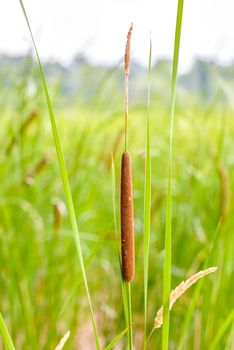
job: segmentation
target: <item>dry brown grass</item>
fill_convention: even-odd
[[[181,282],[174,290],[173,289],[170,295],[170,310],[171,310],[175,302],[194,284],[199,280],[207,275],[216,271],[218,267],[210,267],[203,271],[199,271],[199,272],[195,274],[185,281]],[[150,338],[154,330],[159,328],[162,326],[163,322],[163,305],[158,311],[155,320],[153,327],[153,328],[148,339]]]
[[[68,331],[61,339],[57,346],[56,346],[55,350],[61,350],[65,347],[64,346],[68,339],[70,335],[70,331]]]

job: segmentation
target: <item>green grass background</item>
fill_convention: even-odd
[[[62,226],[56,230],[54,226],[54,199],[65,200],[46,107],[37,67],[25,59],[24,69],[18,72],[9,87],[1,87],[0,96],[1,127],[0,133],[0,309],[17,349],[54,349],[60,338],[69,329],[71,334],[66,349],[94,349],[89,310],[67,212],[62,216]],[[170,349],[234,349],[233,337],[234,299],[233,292],[234,264],[233,259],[234,241],[233,196],[234,130],[233,111],[229,91],[226,86],[205,104],[199,97],[184,90],[179,84],[175,114],[172,180],[172,288],[191,275],[204,267],[208,258],[209,266],[218,266],[218,272],[206,278],[200,286],[198,297],[194,297],[195,287],[191,288],[174,306],[171,314],[170,337]],[[124,145],[122,129],[124,120],[123,109],[123,85],[110,85],[112,77],[106,72],[99,78],[99,89],[94,98],[81,102],[78,98],[68,105],[56,81],[49,84],[74,202],[92,302],[97,323],[101,344],[108,344],[126,327],[122,303],[118,256],[116,252],[115,224],[113,216],[111,155],[114,150],[116,186],[116,204],[118,209],[121,155]],[[152,77],[150,117],[152,182],[151,189],[151,235],[150,242],[147,327],[150,332],[157,311],[163,301],[163,273],[170,117],[170,89],[154,90],[154,80],[163,78],[164,71],[157,70]],[[147,109],[147,93],[143,103],[130,96],[129,127],[129,149],[132,155],[135,221],[136,261],[136,277],[132,285],[133,323],[133,335],[137,349],[142,347],[144,326],[143,239],[145,156]],[[32,178],[29,186],[25,181],[38,163],[45,155],[49,160],[48,164]],[[148,349],[161,348],[161,330],[156,330],[148,345]],[[227,215],[221,223],[222,191],[225,185]],[[22,125],[33,110],[38,116],[22,132]],[[127,338],[125,337],[118,343],[119,349],[125,349]],[[190,320],[186,322],[191,304],[195,300]],[[219,170],[221,166],[226,175],[225,181],[221,178]],[[147,74],[141,83],[147,85]],[[11,150],[6,150],[14,139]],[[0,338],[0,349],[4,348]],[[32,81],[34,85],[33,93],[31,87]]]

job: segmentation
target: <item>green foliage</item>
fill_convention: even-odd
[[[77,223],[75,211],[73,202],[71,190],[66,168],[63,154],[54,114],[52,105],[47,86],[44,73],[39,55],[34,39],[27,15],[22,0],[19,0],[31,37],[35,51],[38,63],[42,81],[47,104],[54,141],[57,157],[58,161],[66,199],[70,221],[76,247],[81,270],[84,283],[89,304],[90,310],[94,333],[96,345],[97,350],[99,350],[100,346],[94,314],[91,302],[90,294],[87,280],[85,268],[80,240]]]
[[[1,116],[0,141],[0,188],[0,289],[1,311],[7,323],[10,334],[16,349],[54,349],[60,337],[70,330],[71,335],[66,345],[67,349],[95,348],[88,304],[80,267],[77,263],[77,252],[67,210],[63,208],[64,194],[57,165],[57,160],[40,77],[31,60],[24,60],[20,69],[16,66],[12,74],[15,78],[13,83],[0,91],[0,110]],[[209,100],[202,104],[198,93],[184,90],[183,77],[179,77],[178,83],[173,146],[173,175],[171,179],[172,209],[172,253],[171,284],[173,288],[189,276],[206,266],[219,266],[215,276],[210,276],[189,291],[173,308],[171,313],[169,345],[171,349],[208,349],[212,346],[216,350],[231,349],[233,334],[233,313],[234,297],[233,292],[234,264],[233,260],[234,238],[233,234],[234,218],[231,214],[234,203],[232,192],[234,184],[233,152],[234,117],[231,94],[232,89],[227,80],[218,94],[209,96]],[[67,95],[50,81],[50,94],[52,99],[72,193],[75,217],[78,222],[83,257],[99,331],[102,346],[118,340],[119,349],[127,349],[129,322],[124,320],[128,310],[126,288],[122,297],[118,253],[116,247],[119,217],[118,211],[119,185],[122,133],[122,102],[118,67],[110,73],[109,68],[96,79],[101,91],[88,103],[66,99]],[[152,66],[151,77],[150,126],[151,175],[151,219],[150,252],[148,256],[147,329],[151,329],[156,312],[162,303],[163,287],[162,283],[164,254],[165,215],[167,198],[168,134],[169,126],[168,110],[170,69],[161,63],[161,68]],[[129,130],[129,146],[133,160],[134,201],[136,244],[136,277],[131,287],[132,293],[133,340],[137,349],[143,347],[145,323],[144,311],[145,307],[144,266],[143,237],[144,223],[145,144],[147,72],[143,70],[145,93],[139,92],[131,98],[132,126]],[[149,343],[147,349],[161,348],[161,331],[156,329]],[[225,187],[227,192],[227,216],[221,221],[223,202],[222,192]],[[38,116],[22,131],[22,126],[32,111]],[[226,186],[218,170],[221,163],[227,174]],[[116,169],[111,168],[110,159],[113,152]],[[5,350],[2,337],[0,337],[0,348]],[[116,91],[110,83],[112,79],[116,81]],[[42,159],[46,160],[42,168],[38,167]],[[30,91],[32,81],[37,89]],[[162,86],[156,89],[155,81]],[[134,73],[134,62],[130,72]],[[93,74],[89,70],[87,78]]]
[[[0,251],[1,261],[0,290],[1,310],[7,319],[16,349],[31,347],[36,350],[36,339],[40,349],[53,349],[62,335],[69,329],[71,333],[67,347],[73,349],[79,346],[83,332],[90,338],[89,314],[74,242],[67,213],[62,211],[61,226],[56,230],[53,197],[64,198],[49,125],[42,97],[29,102],[39,115],[24,133],[21,143],[22,168],[19,168],[19,144],[18,139],[8,156],[4,151],[13,135],[17,135],[20,125],[27,117],[28,110],[18,111],[13,104],[8,107],[0,106],[3,126],[0,131],[1,154],[0,171],[1,194],[0,201]],[[233,287],[233,254],[234,240],[232,235],[234,219],[230,211],[219,234],[215,248],[211,250],[220,214],[220,192],[221,184],[216,165],[216,156],[219,152],[220,122],[226,120],[227,130],[224,140],[221,162],[225,165],[229,176],[229,189],[233,189],[233,136],[234,130],[233,113],[227,105],[222,111],[215,100],[209,109],[186,100],[190,107],[183,109],[183,100],[178,100],[175,113],[174,154],[172,187],[173,213],[172,288],[194,272],[203,268],[205,259],[209,254],[209,266],[219,266],[215,277],[208,277],[200,287],[187,327],[184,348],[192,349],[195,339],[200,340],[200,349],[207,349],[230,312],[230,305],[234,304]],[[113,215],[110,156],[123,125],[118,105],[112,114],[96,113],[94,104],[92,110],[89,106],[76,109],[63,107],[57,114],[58,129],[62,131],[61,138],[74,200],[89,285],[93,298],[94,309],[98,311],[99,329],[105,344],[109,344],[125,325]],[[165,110],[151,105],[151,131],[152,191],[151,204],[152,210],[148,286],[148,307],[147,328],[151,329],[156,312],[162,303],[162,285],[166,195],[166,178],[168,143],[168,118]],[[135,221],[136,241],[136,277],[132,286],[133,320],[133,333],[136,341],[143,339],[144,321],[143,253],[142,246],[143,237],[144,185],[145,174],[143,153],[145,148],[145,110],[134,109],[134,130],[129,129],[129,145],[134,159],[133,166]],[[171,313],[170,346],[178,346],[183,334],[183,324],[197,286],[174,306]],[[119,198],[119,167],[122,149],[117,148],[115,156],[116,198]],[[27,185],[24,181],[35,166],[47,154],[49,163],[31,178]],[[148,349],[160,347],[161,331],[157,329],[149,342]],[[216,348],[223,350],[228,343],[232,328],[230,324]],[[119,347],[126,348],[127,339],[126,334],[119,342]],[[233,207],[233,196],[229,197],[229,208]],[[13,134],[12,118],[17,123]],[[31,326],[31,321],[35,323],[36,335]],[[115,207],[118,214],[118,199]],[[117,213],[116,220],[118,225],[119,218]],[[204,317],[208,313],[209,321]]]

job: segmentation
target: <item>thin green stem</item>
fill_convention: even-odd
[[[152,50],[152,41],[150,37],[149,61],[148,66],[148,95],[147,110],[146,133],[146,149],[145,172],[145,178],[144,201],[144,233],[143,237],[144,245],[144,257],[143,255],[144,263],[144,342],[143,349],[146,349],[147,323],[147,305],[148,283],[148,271],[149,257],[150,235],[150,231],[151,209],[151,162],[150,139],[150,102],[151,80],[151,72]]]
[[[128,338],[128,342],[129,350],[133,350],[133,337],[132,320],[132,308],[131,291],[131,282],[127,282],[126,285],[127,290],[128,308],[128,313],[129,325]]]
[[[127,151],[128,145],[128,120],[129,114],[128,110],[129,106],[128,105],[129,101],[128,92],[128,83],[129,81],[128,72],[125,72],[125,132],[125,152]]]
[[[181,30],[183,10],[183,0],[178,0],[177,15],[175,37],[174,46],[173,69],[172,73],[171,94],[171,102],[170,125],[170,135],[169,158],[168,181],[167,201],[166,218],[165,241],[165,251],[164,266],[163,289],[163,319],[162,342],[162,350],[168,350],[169,342],[170,314],[169,304],[170,302],[171,280],[171,243],[172,221],[172,193],[171,189],[172,171],[172,161],[173,139],[174,118],[176,95],[177,78],[178,70],[179,54],[180,44]]]
[[[79,234],[73,202],[69,181],[66,168],[63,154],[59,137],[52,105],[49,94],[46,82],[45,77],[40,58],[36,45],[29,21],[26,12],[24,5],[22,0],[19,0],[30,34],[32,40],[36,55],[38,63],[43,85],[45,95],[49,113],[50,119],[54,140],[60,171],[67,203],[68,211],[73,234],[74,239],[76,247],[78,258],[80,265],[83,279],[88,300],[89,304],[95,339],[96,345],[96,349],[101,350],[100,346],[94,314],[92,306],[90,294],[88,285],[81,247]]]

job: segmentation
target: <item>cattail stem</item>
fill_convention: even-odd
[[[121,198],[120,202],[121,206],[121,245],[122,265],[122,269],[123,279],[128,282],[132,281],[134,277],[135,270],[134,245],[134,228],[133,209],[132,186],[131,160],[129,152],[125,152],[122,154],[121,175]]]
[[[125,315],[127,326],[129,326],[132,322],[132,314],[131,291],[131,281],[133,280],[135,272],[135,263],[134,240],[134,228],[133,207],[132,184],[131,159],[130,154],[127,150],[128,146],[127,144],[128,138],[128,85],[130,61],[130,52],[131,36],[133,27],[132,23],[128,32],[125,53],[125,150],[122,155],[121,170],[120,208],[121,234],[121,247],[122,269],[122,275],[123,279],[126,283],[124,284],[126,288],[128,310]],[[128,333],[128,349],[133,350],[133,334],[131,326]]]
[[[128,340],[129,350],[133,350],[133,338],[132,321],[132,308],[131,291],[131,282],[127,282],[127,287],[126,285],[127,290],[128,302],[128,310],[129,326],[130,326],[128,336]]]

